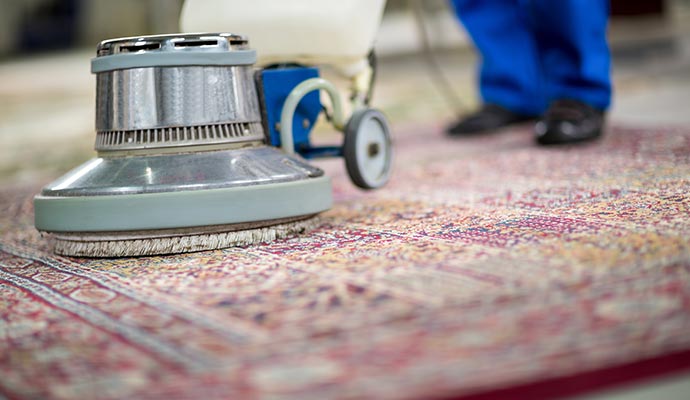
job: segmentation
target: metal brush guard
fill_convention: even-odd
[[[117,39],[100,42],[91,70],[97,75],[96,118],[96,149],[99,156],[45,187],[35,200],[36,225],[39,230],[53,232],[59,237],[84,237],[90,240],[100,237],[148,237],[169,234],[165,231],[153,233],[149,230],[222,231],[268,225],[307,217],[329,208],[331,204],[330,184],[322,170],[307,163],[299,156],[285,154],[275,147],[267,146],[252,68],[256,55],[243,36],[231,34],[179,34]],[[254,187],[255,191],[240,190]]]

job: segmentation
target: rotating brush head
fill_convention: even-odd
[[[206,250],[267,241],[305,231],[315,224],[306,220],[331,207],[331,183],[320,169],[310,165],[298,156],[286,154],[266,144],[252,68],[256,56],[245,37],[223,33],[164,35],[108,40],[99,44],[92,66],[97,79],[95,148],[99,156],[78,167],[44,188],[34,199],[36,229],[53,234],[56,241],[55,252],[66,255],[101,257],[136,256]]]

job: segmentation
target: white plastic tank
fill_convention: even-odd
[[[229,32],[248,36],[251,47],[257,51],[259,65],[281,62],[295,62],[307,64],[327,64],[335,66],[348,76],[354,76],[366,67],[366,57],[373,45],[385,4],[385,0],[185,0],[180,21],[183,32]]]

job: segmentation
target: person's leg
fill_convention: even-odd
[[[481,56],[481,62],[479,78],[481,95],[484,103],[499,105],[515,113],[526,115],[540,115],[547,105],[541,86],[539,63],[534,39],[531,31],[529,18],[520,0],[453,0],[452,3],[456,12],[472,39]]]
[[[533,28],[544,75],[544,89],[548,100],[551,104],[542,122],[537,125],[538,141],[543,144],[568,143],[596,138],[600,135],[603,122],[603,112],[609,107],[611,100],[610,57],[606,36],[609,7],[609,0],[529,0]]]

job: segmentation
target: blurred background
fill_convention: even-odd
[[[98,41],[115,37],[176,32],[182,0],[0,0],[0,184],[9,185],[31,182],[45,183],[93,156],[95,79],[88,70]],[[379,65],[374,104],[388,114],[393,124],[418,124],[437,131],[477,104],[475,81],[476,57],[468,38],[451,13],[445,0],[389,0],[376,43]],[[690,0],[613,0],[609,37],[614,60],[615,99],[610,121],[621,124],[690,125]]]

